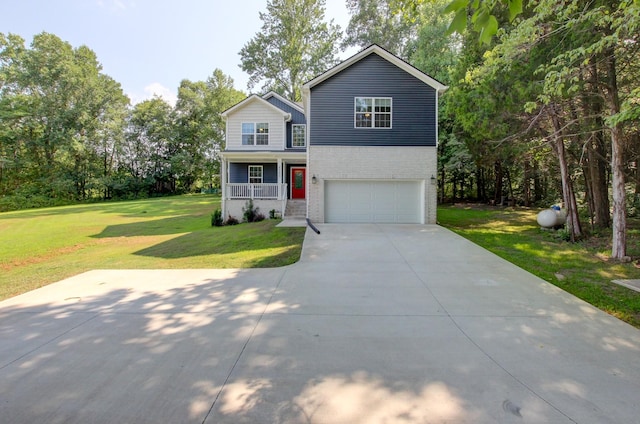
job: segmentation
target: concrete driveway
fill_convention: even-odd
[[[541,423],[640,423],[640,332],[439,226],[397,225],[320,225],[321,235],[307,230],[301,262],[285,268],[249,270],[92,271],[0,303],[0,423]]]

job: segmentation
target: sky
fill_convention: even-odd
[[[267,0],[0,0],[0,33],[20,35],[29,46],[34,36],[42,31],[54,34],[74,47],[85,45],[95,52],[105,74],[119,82],[134,104],[157,95],[174,104],[180,80],[205,81],[217,67],[233,78],[235,87],[246,92],[248,77],[240,68],[239,50],[262,28],[259,12],[265,12]],[[345,6],[345,0],[326,0],[326,18],[346,29],[350,17]],[[340,58],[345,58],[354,52],[346,52]]]

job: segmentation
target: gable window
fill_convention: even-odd
[[[293,124],[292,127],[292,147],[306,147],[306,125],[300,124]]]
[[[243,122],[241,126],[242,128],[242,145],[269,145],[269,123],[251,123]]]
[[[356,97],[354,102],[355,120],[355,128],[392,128],[392,98]]]
[[[250,165],[248,168],[248,179],[250,184],[261,184],[263,181],[263,166],[261,165]]]

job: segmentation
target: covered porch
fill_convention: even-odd
[[[306,198],[306,152],[295,152],[287,151],[269,152],[223,151],[221,155],[222,197],[222,211],[225,219],[231,216],[242,218],[242,209],[246,204],[248,200],[252,200],[255,207],[258,207],[263,215],[268,216],[270,211],[275,210],[279,215],[284,216],[287,200],[293,198]],[[299,178],[302,174],[302,184]]]

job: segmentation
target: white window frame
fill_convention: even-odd
[[[263,182],[264,175],[263,170],[263,166],[261,165],[249,165],[248,168],[248,183],[251,184],[262,184]],[[260,181],[258,182],[252,182],[252,178],[259,178],[256,176],[252,176],[252,169],[259,169],[260,176],[259,177]]]
[[[293,124],[292,127],[292,148],[297,148],[306,147],[306,125],[304,124]],[[296,133],[295,129],[297,128],[302,128],[303,132],[303,137],[302,144],[296,144]]]
[[[392,129],[393,121],[393,97],[363,97],[354,97],[354,128],[359,129]],[[376,112],[376,102],[379,100],[389,100],[389,112]],[[358,114],[370,114],[371,126],[358,126]],[[389,115],[389,126],[376,126],[376,115]],[[371,110],[363,112],[358,110],[359,100],[369,100],[371,103]]]
[[[241,144],[247,146],[245,145],[254,146],[264,146],[269,145],[269,122],[241,122]],[[252,132],[245,132],[245,126],[250,125],[252,126]],[[245,143],[244,140],[245,136],[250,136],[250,142]],[[265,142],[259,140],[267,140]]]

